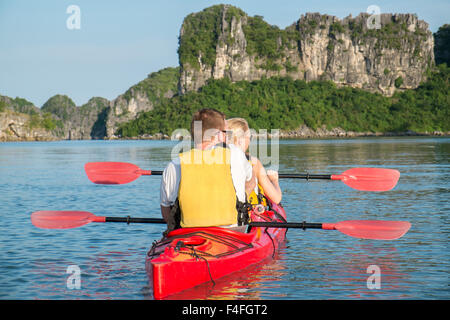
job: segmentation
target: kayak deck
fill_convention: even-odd
[[[247,233],[240,232],[225,228],[215,227],[204,227],[200,228],[183,228],[172,231],[168,236],[153,244],[147,255],[146,268],[153,291],[154,299],[160,299],[172,294],[209,281],[213,281],[224,276],[258,262],[273,255],[279,244],[285,237],[286,229],[280,228],[274,228],[254,227]],[[252,221],[263,221],[286,222],[286,215],[284,210],[281,206],[272,204],[271,210],[260,214],[252,213]]]

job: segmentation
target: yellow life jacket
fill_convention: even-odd
[[[264,191],[260,185],[258,183],[258,195],[253,189],[252,191],[248,196],[248,202],[252,205],[263,204],[261,205],[267,206],[267,204],[266,199],[264,195]]]
[[[236,192],[232,181],[230,161],[230,149],[222,147],[216,147],[209,150],[190,149],[192,150],[180,154],[181,176],[179,188],[178,198],[181,214],[180,227],[196,227],[219,226],[236,224],[238,219],[236,206],[237,200]]]

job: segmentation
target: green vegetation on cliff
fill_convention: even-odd
[[[202,63],[210,66],[214,65],[216,53],[216,46],[220,32],[221,20],[221,13],[223,9],[223,5],[215,5],[200,12],[191,14],[186,17],[183,23],[182,30],[182,35],[179,39],[179,47],[178,51],[180,63],[189,63],[192,67],[199,68],[200,66],[198,61],[199,53],[200,53]]]
[[[57,116],[64,121],[67,121],[76,111],[76,106],[74,102],[66,95],[55,95],[49,99],[44,104],[41,109],[44,112],[48,112],[53,114]]]
[[[0,95],[0,112],[6,111],[7,109],[11,110],[15,112],[22,113],[30,115],[34,115],[39,113],[40,109],[36,107],[33,103],[25,99],[18,97],[17,97],[13,99],[9,97]]]
[[[266,68],[274,70],[278,69],[274,62],[277,59],[281,58],[282,54],[277,42],[284,32],[277,27],[271,25],[264,21],[262,16],[248,17],[248,23],[243,28],[244,32],[246,36],[247,44],[246,50],[249,55],[254,55],[267,58],[269,63]]]
[[[9,97],[0,95],[0,112],[6,112],[1,116],[8,117],[12,115],[17,116],[23,116],[23,119],[28,119],[25,124],[28,129],[44,128],[49,131],[51,131],[57,128],[62,128],[63,125],[61,120],[55,118],[50,112],[46,111],[42,111],[38,108],[31,102],[23,98],[17,97],[13,99]]]
[[[153,73],[149,74],[146,79],[133,86],[129,89],[123,95],[127,102],[129,102],[133,96],[135,92],[140,92],[145,94],[150,101],[154,102],[169,97],[173,96],[177,91],[177,86],[179,77],[180,69],[179,67],[168,67]]]
[[[199,57],[203,65],[212,66],[215,64],[216,52],[216,47],[219,41],[219,36],[222,31],[223,24],[222,17],[227,22],[229,32],[233,18],[239,19],[245,16],[247,21],[243,26],[243,29],[247,43],[246,52],[250,55],[254,55],[262,62],[257,66],[262,69],[275,71],[283,69],[276,61],[284,56],[284,52],[279,47],[284,46],[291,47],[291,41],[299,41],[299,34],[295,29],[289,28],[282,30],[275,26],[264,21],[262,16],[255,15],[254,17],[247,16],[245,12],[238,8],[228,5],[215,5],[197,13],[191,14],[185,18],[179,40],[179,47],[178,52],[181,65],[187,63],[192,67],[199,69],[200,65],[198,61]],[[225,41],[230,44],[235,40],[230,35]]]
[[[442,25],[434,35],[435,41],[435,47],[434,49],[436,64],[446,63],[450,67],[450,24]]]
[[[32,114],[27,124],[29,128],[29,129],[42,128],[43,128],[49,131],[55,130],[57,128],[62,128],[63,124],[61,120],[58,120],[54,119],[50,113],[46,112],[47,113],[39,114]]]
[[[211,80],[198,92],[192,92],[165,100],[151,111],[143,113],[136,119],[122,125],[117,132],[121,137],[132,137],[144,134],[164,133],[170,135],[176,128],[189,128],[192,113],[198,109],[212,107],[222,111],[229,117],[245,117],[253,129],[281,129],[286,130],[295,129],[304,124],[311,128],[315,129],[324,125],[329,129],[340,127],[347,131],[366,132],[404,132],[409,130],[419,132],[439,130],[450,131],[450,68],[443,64],[429,74],[429,79],[416,89],[395,93],[391,98],[359,89],[347,87],[339,88],[331,82],[293,80],[289,78],[271,78],[251,82],[243,81],[232,83],[229,79]]]

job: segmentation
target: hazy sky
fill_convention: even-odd
[[[93,95],[113,99],[125,92],[129,87],[146,78],[148,74],[166,67],[178,65],[177,51],[179,30],[185,16],[215,4],[224,3],[235,5],[250,15],[262,15],[267,22],[283,28],[298,20],[301,14],[312,12],[335,15],[340,18],[365,12],[370,5],[377,5],[383,13],[416,13],[419,18],[428,22],[433,33],[444,23],[450,23],[450,0],[428,1],[405,0],[397,1],[313,1],[289,0],[265,1],[261,0],[221,1],[191,0],[140,1],[104,0],[42,0],[38,1],[10,0],[0,0],[0,95],[25,98],[40,107],[54,94],[67,94],[78,106],[86,103]],[[69,29],[66,25],[76,26],[76,20],[71,19],[72,13],[65,12],[71,4],[80,8],[80,29]]]

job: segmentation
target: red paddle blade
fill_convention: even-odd
[[[353,237],[365,239],[386,240],[393,240],[401,237],[410,229],[411,225],[409,222],[403,221],[388,221],[366,220],[347,220],[349,221],[344,221],[333,224],[323,224],[322,228],[327,230],[334,229]]]
[[[130,163],[118,162],[91,162],[85,164],[85,170],[88,177],[93,183],[100,184],[124,184],[129,183],[135,180],[142,175],[141,170],[138,166]]]
[[[400,172],[396,170],[391,169],[375,168],[354,168],[346,171],[340,175],[332,175],[331,180],[340,180],[347,185],[352,188],[363,191],[388,191],[394,188],[398,181],[400,176]]]
[[[105,218],[96,216],[89,212],[83,211],[38,211],[32,213],[31,217],[31,221],[33,225],[40,228],[51,229],[63,229],[74,228],[82,226],[91,222],[104,222]]]

